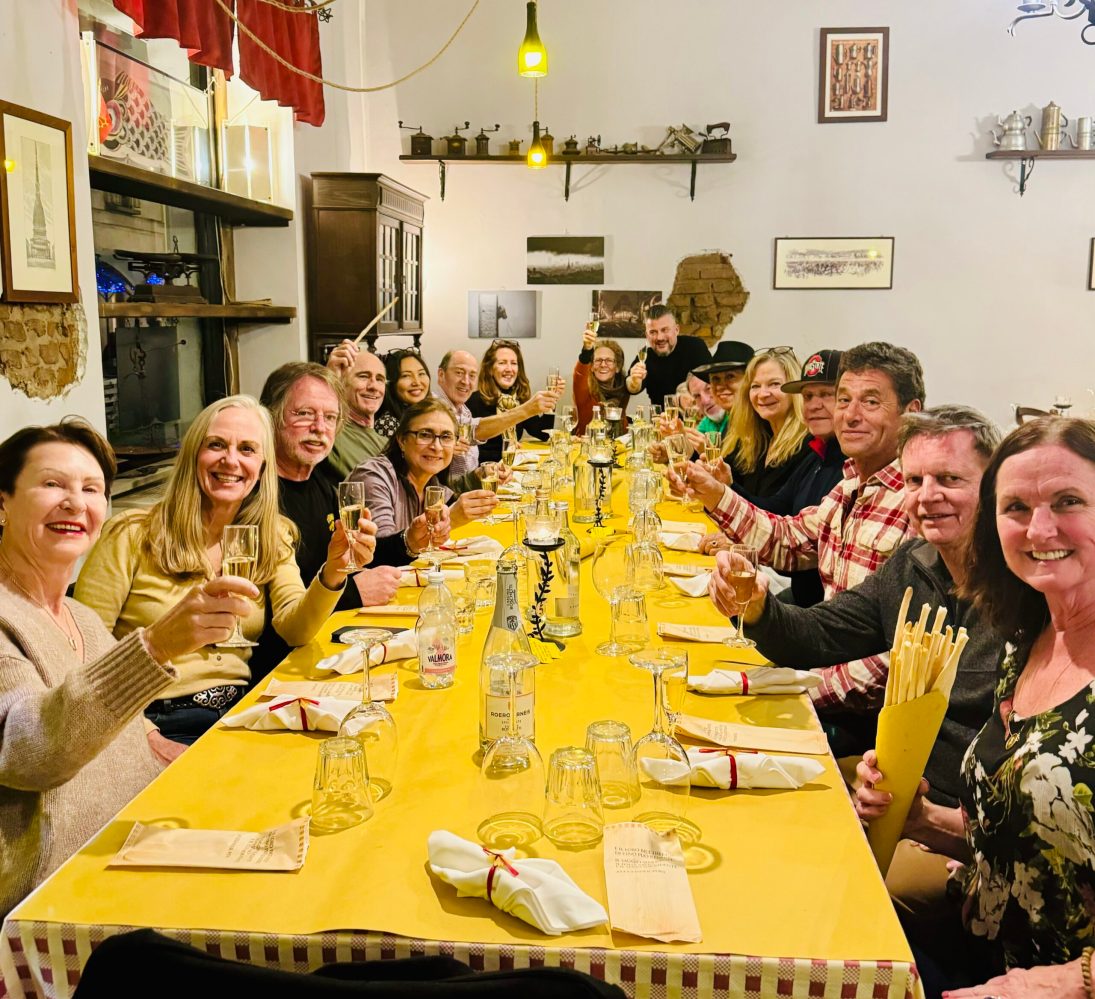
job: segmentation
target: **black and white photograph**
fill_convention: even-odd
[[[529,236],[527,240],[527,284],[599,284],[605,281],[604,270],[605,238],[601,236],[576,237],[568,236]]]
[[[861,237],[787,238],[775,239],[773,288],[779,290],[887,290],[892,288],[894,237]]]
[[[515,291],[468,291],[468,337],[475,339],[493,339],[498,338],[529,339],[538,337],[539,292],[534,291],[519,290]]]
[[[611,338],[641,338],[645,336],[645,320],[651,308],[662,301],[662,291],[615,290],[599,289],[592,292],[592,311],[596,316],[598,335]]]

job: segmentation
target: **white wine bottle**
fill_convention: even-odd
[[[497,562],[496,599],[493,618],[483,647],[480,669],[479,745],[481,750],[508,731],[509,696],[509,676],[506,670],[487,665],[493,656],[514,652],[532,653],[523,627],[517,592],[517,566],[514,560],[502,558]],[[527,667],[517,676],[517,730],[519,735],[533,740],[535,732],[534,708],[535,690],[535,669]]]

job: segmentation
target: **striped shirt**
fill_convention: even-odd
[[[817,567],[826,598],[855,586],[880,567],[901,543],[915,535],[904,509],[903,477],[896,459],[862,482],[854,460],[845,461],[843,478],[817,506],[807,507],[794,516],[777,516],[748,503],[728,487],[711,517],[728,536],[758,549],[761,562],[783,572]],[[823,682],[810,693],[816,707],[821,709],[839,707],[862,710],[880,705],[888,671],[888,658],[884,654],[819,670]]]

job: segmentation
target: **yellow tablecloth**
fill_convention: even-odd
[[[319,735],[213,729],[119,814],[118,818],[11,914],[11,925],[141,926],[288,935],[344,929],[381,931],[411,938],[504,945],[526,943],[561,948],[625,948],[630,951],[745,955],[830,962],[896,962],[882,995],[900,996],[917,990],[908,970],[912,958],[834,762],[826,756],[824,777],[800,791],[697,791],[689,815],[701,827],[709,864],[689,877],[702,926],[703,942],[671,946],[596,929],[549,940],[532,928],[431,878],[426,863],[426,835],[441,827],[473,840],[482,815],[477,805],[478,664],[490,612],[479,613],[474,633],[460,640],[455,686],[425,691],[411,671],[399,672],[401,690],[391,709],[398,725],[401,755],[393,793],[366,824],[334,835],[314,836],[304,869],[290,874],[195,872],[106,868],[134,822],[259,831],[308,812]],[[585,633],[567,643],[566,654],[537,673],[536,740],[545,759],[556,746],[583,743],[586,724],[601,717],[624,720],[637,738],[652,728],[651,676],[620,659],[601,658],[592,651],[607,631],[607,606],[593,588],[588,560],[583,562],[581,608]],[[685,712],[763,726],[816,727],[816,719],[806,697],[705,697],[689,692]],[[529,852],[558,860],[587,892],[605,901],[601,850],[562,851],[543,838]],[[647,600],[653,621],[725,624],[706,598],[688,598],[668,587]],[[274,674],[283,679],[319,678],[311,666],[334,648],[327,640],[296,650]],[[722,646],[688,644],[694,670],[743,656]],[[407,627],[408,618],[369,617],[368,624]],[[678,503],[666,503],[662,518],[689,519]],[[506,544],[513,537],[510,524],[486,528]],[[332,617],[330,629],[361,619],[349,612]],[[712,562],[673,551],[671,561]]]

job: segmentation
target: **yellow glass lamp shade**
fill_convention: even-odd
[[[527,154],[526,160],[527,164],[530,168],[537,169],[543,168],[548,163],[548,156],[540,137],[539,122],[533,122],[533,139]]]
[[[518,53],[518,69],[519,75],[530,78],[546,76],[548,71],[548,56],[537,30],[536,4],[535,0],[530,0],[527,4],[527,23],[526,32]]]

